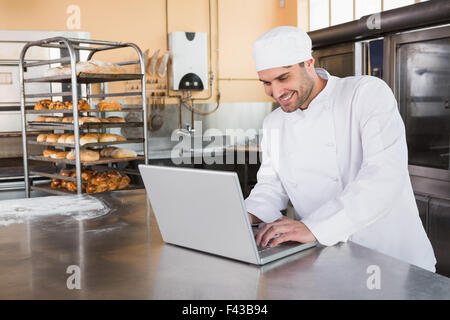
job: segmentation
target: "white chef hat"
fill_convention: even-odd
[[[311,53],[312,45],[311,39],[305,31],[299,28],[290,26],[281,26],[272,29],[258,38],[253,45],[253,56],[257,72],[263,70],[279,67],[289,66],[312,59]]]

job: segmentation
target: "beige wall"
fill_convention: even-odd
[[[252,42],[260,35],[271,28],[281,25],[297,25],[297,0],[285,0],[285,7],[280,9],[278,0],[168,0],[168,31],[198,31],[209,32],[209,1],[212,7],[212,67],[215,77],[219,76],[219,88],[223,102],[242,102],[271,101],[265,95],[261,84],[257,79],[251,55]],[[68,30],[66,22],[69,15],[66,11],[69,5],[76,4],[81,8],[81,31],[90,31],[92,39],[109,40],[135,43],[144,51],[149,48],[151,54],[159,48],[163,52],[167,47],[166,24],[166,0],[130,0],[126,1],[82,0],[0,0],[0,29],[9,30]],[[105,53],[101,58],[116,61],[128,58],[132,51],[120,53],[125,57]],[[213,87],[213,98],[209,101],[216,101],[216,81]],[[209,92],[201,92],[195,97],[205,97]],[[219,50],[217,51],[217,36]]]

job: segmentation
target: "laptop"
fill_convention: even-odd
[[[257,265],[262,265],[267,263],[315,246],[317,242],[304,244],[297,242],[285,242],[273,248],[257,248],[254,231],[259,228],[252,227],[249,220],[237,174],[232,172],[149,165],[138,165],[158,225],[164,242]]]

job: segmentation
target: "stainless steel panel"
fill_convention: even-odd
[[[340,77],[352,76],[355,75],[355,68],[356,64],[355,53],[355,47],[359,45],[353,43],[348,44],[343,44],[339,45],[316,50],[313,50],[313,57],[316,61],[315,66],[326,69],[330,74]],[[361,50],[358,50],[358,58],[362,57]]]
[[[450,201],[441,199],[431,199],[429,203],[429,237],[433,247],[437,260],[436,271],[446,276],[450,277],[450,233],[448,232],[450,229]]]
[[[400,106],[400,110],[405,121],[410,164],[420,166],[449,170],[450,166],[450,108],[449,104],[450,94],[450,37],[440,39],[433,39],[416,42],[400,44],[397,48],[397,94]]]

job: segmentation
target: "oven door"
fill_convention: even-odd
[[[450,166],[450,108],[449,104],[450,94],[450,26],[445,26],[401,34],[392,37],[390,62],[392,67],[390,77],[391,83],[399,103],[400,112],[405,123],[408,147],[408,155],[411,174],[423,175],[444,181],[450,182],[449,178]],[[450,197],[448,188],[445,192],[446,197]]]

